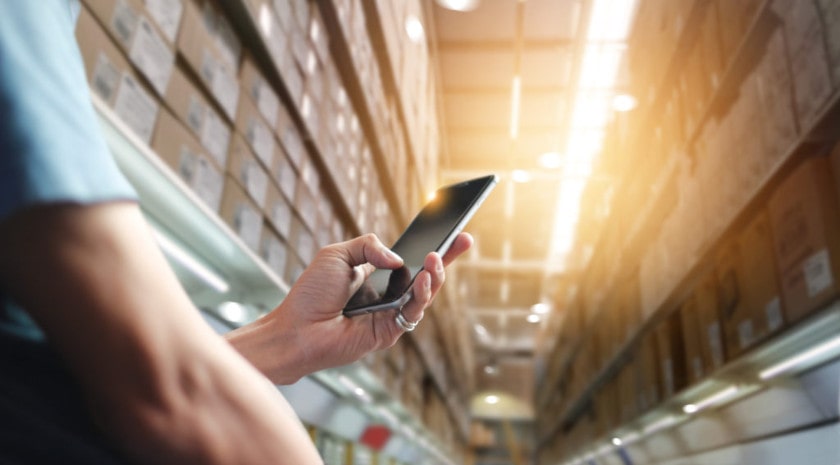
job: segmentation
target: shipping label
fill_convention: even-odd
[[[129,48],[129,46],[137,28],[139,18],[139,14],[132,9],[124,0],[118,0],[115,6],[114,12],[111,21],[111,28],[118,40],[125,48]]]
[[[224,111],[227,116],[233,119],[235,115],[238,98],[239,87],[237,78],[205,48],[201,69],[201,75],[210,91]]]
[[[271,166],[275,147],[274,137],[272,131],[267,128],[258,118],[252,117],[249,121],[246,137],[257,155],[263,162],[267,166]]]
[[[291,206],[285,201],[281,199],[274,203],[271,209],[271,218],[274,225],[283,237],[288,237],[290,232],[291,218]]]
[[[181,0],[145,0],[146,8],[161,30],[171,43],[175,42],[177,35],[183,10],[183,5]]]
[[[205,111],[204,116],[204,123],[200,135],[200,141],[221,168],[226,166],[228,148],[230,143],[231,131],[219,115],[210,107],[204,106]]]
[[[142,16],[129,52],[130,59],[147,78],[157,92],[161,95],[165,93],[174,64],[174,54],[165,42],[154,29],[150,22]]]
[[[258,205],[265,205],[265,201],[268,184],[268,177],[264,170],[259,165],[256,161],[250,160],[243,165],[241,176],[243,184],[254,199]]]
[[[768,331],[772,332],[782,327],[783,323],[783,319],[781,307],[781,299],[778,296],[769,302],[765,307],[765,314]]]
[[[297,184],[297,177],[295,172],[290,166],[286,165],[279,170],[278,177],[279,186],[284,195],[291,201],[294,201]]]
[[[718,322],[716,322],[707,326],[707,333],[712,359],[713,366],[718,367],[722,366],[724,361],[723,348],[720,326]]]
[[[752,320],[747,319],[739,323],[737,328],[738,332],[738,337],[739,347],[742,349],[746,349],[752,344],[755,337],[753,324]]]
[[[262,217],[259,212],[254,210],[248,203],[241,203],[237,206],[234,218],[234,229],[246,245],[253,251],[259,250],[259,246],[262,224]]]
[[[833,285],[833,277],[828,249],[823,249],[805,260],[803,266],[803,270],[807,289],[808,297],[813,298],[826,289]]]
[[[158,105],[155,99],[147,93],[135,79],[128,74],[124,72],[114,105],[115,112],[144,142],[148,143],[151,137],[158,111]]]
[[[100,53],[97,59],[92,78],[92,87],[94,92],[106,102],[111,103],[119,85],[121,77],[120,72],[110,61],[105,53]]]
[[[259,110],[262,115],[266,120],[269,126],[274,127],[277,123],[277,117],[279,105],[279,101],[276,95],[264,81],[258,80],[251,86],[251,95]]]

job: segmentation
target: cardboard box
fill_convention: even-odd
[[[728,359],[732,359],[770,335],[784,328],[783,309],[773,253],[773,245],[767,215],[762,209],[738,235],[730,241],[719,258],[717,271],[720,285],[720,311],[723,321]]]
[[[236,130],[246,141],[266,169],[269,169],[273,164],[273,160],[275,153],[276,144],[273,132],[270,127],[266,124],[253,102],[248,98],[243,98],[239,100],[239,107],[236,119]]]
[[[741,300],[743,304],[754,312],[759,337],[767,337],[773,335],[785,327],[783,305],[781,299],[781,293],[773,249],[773,240],[767,213],[763,208],[740,234],[738,240],[741,253],[741,261],[739,267],[739,274],[745,277],[742,281],[747,285],[741,290]]]
[[[258,68],[252,56],[246,55],[243,59],[242,66],[240,72],[240,80],[244,95],[246,95],[257,108],[272,132],[277,125],[280,102],[276,93]]]
[[[235,135],[232,141],[228,159],[227,171],[245,190],[251,198],[260,209],[264,208],[266,204],[266,198],[268,190],[269,178],[268,174],[241,137]]]
[[[102,99],[141,141],[148,143],[151,139],[158,113],[159,106],[151,91],[140,81],[127,60],[87,9],[82,7],[76,29],[76,34],[92,92]]]
[[[187,75],[177,66],[173,71],[165,97],[165,104],[169,109],[184,125],[188,127],[219,166],[223,167],[227,166],[227,157],[232,131],[229,125],[195,83],[189,80]]]
[[[240,186],[236,179],[228,175],[225,180],[225,184],[220,211],[220,216],[242,240],[244,244],[256,253],[259,253],[260,241],[262,236],[263,222],[262,211],[250,198]]]
[[[143,3],[139,0],[85,0],[88,6],[93,14],[113,38],[115,42],[129,58],[131,62],[148,81],[159,96],[165,93],[175,61],[175,55],[170,45],[164,38],[147,14]]]
[[[187,1],[185,5],[183,22],[177,43],[177,49],[198,79],[208,92],[214,98],[225,114],[231,121],[235,120],[240,88],[238,78],[238,55],[235,63],[231,63],[233,57],[229,56],[235,52],[224,53],[222,48],[218,46],[218,32],[207,28],[216,24],[213,20],[206,17],[204,11],[192,1]],[[204,2],[205,8],[212,9],[207,2]]]
[[[222,170],[204,151],[202,147],[189,131],[172,115],[164,109],[160,113],[152,142],[152,149],[164,160],[210,209],[215,212],[219,211],[224,183],[224,175]]]
[[[836,298],[840,289],[837,279],[840,274],[840,218],[835,184],[828,157],[813,157],[805,160],[793,170],[772,195],[768,204],[768,209],[774,242],[777,267],[781,279],[785,316],[789,322],[797,321]]]

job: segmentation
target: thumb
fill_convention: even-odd
[[[403,265],[403,259],[388,248],[381,242],[375,234],[367,234],[341,244],[345,255],[345,259],[349,265],[356,266],[368,263],[377,268],[394,269]]]

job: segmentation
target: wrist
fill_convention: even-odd
[[[232,346],[256,368],[274,384],[284,385],[296,382],[308,373],[305,369],[305,355],[301,350],[302,345],[298,341],[298,334],[296,329],[285,324],[277,315],[282,311],[279,307],[267,315],[249,324],[229,332],[225,337]]]

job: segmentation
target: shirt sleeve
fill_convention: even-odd
[[[136,193],[117,167],[107,147],[91,102],[83,64],[74,34],[75,20],[78,4],[68,0],[40,0],[36,1],[0,0],[0,75],[0,221],[16,211],[33,205],[53,203],[93,203],[113,200],[136,199]]]

